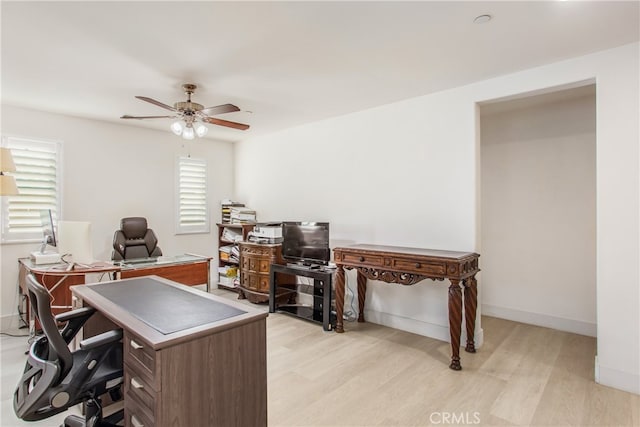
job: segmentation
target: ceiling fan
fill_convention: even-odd
[[[140,96],[135,96],[135,98],[151,103],[172,112],[174,114],[161,116],[138,116],[124,115],[120,117],[123,119],[135,119],[139,120],[146,119],[168,118],[177,119],[171,126],[171,130],[177,135],[181,135],[186,139],[193,139],[195,135],[202,137],[206,135],[208,128],[202,123],[207,123],[231,128],[241,130],[246,130],[250,127],[248,125],[216,118],[210,116],[226,113],[241,111],[237,106],[231,104],[227,104],[206,108],[202,105],[191,101],[191,96],[197,87],[195,84],[183,84],[182,86],[187,96],[187,102],[176,102],[173,107],[148,97]]]

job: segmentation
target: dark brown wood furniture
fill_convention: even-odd
[[[450,369],[461,370],[459,353],[462,318],[463,299],[460,284],[464,286],[464,301],[467,337],[465,351],[475,353],[474,335],[477,304],[477,283],[475,276],[479,271],[479,254],[473,253],[362,244],[345,247],[334,248],[334,260],[337,266],[336,283],[336,332],[344,332],[343,317],[345,290],[344,269],[356,269],[359,309],[358,322],[364,322],[364,306],[366,294],[366,281],[369,279],[406,285],[412,285],[425,279],[440,280],[449,279],[448,308],[452,355]]]
[[[281,244],[263,244],[248,242],[240,242],[240,298],[245,298],[254,303],[263,303],[269,301],[270,281],[270,268],[271,264],[286,264],[281,254],[282,250]],[[287,299],[291,293],[291,287],[295,288],[295,277],[289,276],[281,276],[281,283],[286,284],[277,295],[285,297],[285,289]]]
[[[210,262],[212,258],[207,256],[191,254],[185,254],[174,256],[162,256],[157,258],[153,258],[136,260],[126,260],[118,262],[120,269],[120,278],[128,278],[155,275],[183,284],[191,286],[205,284],[208,293],[210,289]]]
[[[86,283],[86,274],[117,273],[120,271],[120,267],[114,265],[106,262],[97,262],[85,267],[78,265],[74,265],[74,269],[68,270],[68,264],[63,263],[59,264],[47,264],[37,265],[29,258],[18,258],[19,266],[19,288],[21,304],[20,308],[26,324],[30,326],[36,326],[39,330],[39,325],[31,325],[31,320],[36,319],[31,314],[29,299],[27,298],[26,277],[28,274],[32,273],[38,282],[48,289],[52,296],[52,313],[56,315],[70,310],[73,308],[71,291],[69,290],[70,286],[82,284]]]
[[[239,267],[239,260],[234,260],[226,258],[227,254],[220,251],[221,248],[226,247],[230,250],[233,246],[237,246],[239,242],[225,239],[224,234],[224,229],[229,228],[242,236],[242,241],[247,241],[248,233],[253,230],[254,226],[253,224],[241,224],[219,223],[217,224],[218,232],[218,267],[233,266]],[[239,292],[239,287],[228,285],[230,284],[218,282],[218,288],[220,288]]]
[[[164,334],[137,317],[138,313],[129,311],[92,287],[111,283],[72,287],[72,292],[84,306],[94,307],[98,311],[84,327],[84,338],[116,326],[124,330],[124,394],[125,426],[267,426],[266,323],[266,312],[157,277],[151,276],[159,285],[167,284],[180,293],[187,293],[241,310],[244,314]],[[133,296],[138,278],[112,282],[131,282],[129,287]],[[151,293],[148,297],[149,301],[159,298]]]

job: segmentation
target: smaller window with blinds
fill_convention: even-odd
[[[2,197],[2,242],[21,242],[42,240],[43,236],[42,232],[41,211],[50,209],[55,224],[61,213],[61,150],[62,144],[58,142],[27,138],[8,136],[2,136],[2,147],[7,148],[11,151],[16,171],[11,174],[15,177],[19,195]]]
[[[205,160],[189,157],[179,157],[177,161],[176,192],[176,205],[177,209],[176,218],[176,234],[201,233],[210,233],[209,212],[207,193],[207,165]]]

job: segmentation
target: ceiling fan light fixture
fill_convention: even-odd
[[[169,127],[174,134],[190,140],[197,136],[201,138],[207,135],[209,129],[205,124],[211,124],[239,130],[245,130],[250,129],[248,125],[227,120],[217,119],[211,116],[215,115],[241,111],[238,107],[232,104],[223,104],[212,107],[204,108],[202,104],[196,103],[191,101],[191,97],[197,87],[195,84],[184,84],[182,86],[187,96],[187,101],[174,103],[172,106],[148,97],[142,96],[136,96],[135,98],[155,105],[164,109],[172,112],[172,115],[138,116],[134,116],[126,114],[120,117],[123,119],[134,119],[138,120],[149,119],[161,119],[170,118],[175,120]]]
[[[194,125],[195,133],[196,133],[198,137],[204,137],[208,132],[208,128],[203,124],[199,122],[196,122]]]
[[[174,134],[179,135],[177,136],[181,135],[185,125],[185,122],[180,120],[171,124],[170,128]]]
[[[185,127],[182,133],[182,137],[185,139],[190,140],[194,139],[194,130],[192,127],[188,126],[186,127]]]

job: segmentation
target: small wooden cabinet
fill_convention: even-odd
[[[218,267],[233,266],[239,266],[239,255],[237,259],[231,256],[230,255],[230,251],[237,251],[237,248],[239,241],[228,240],[225,236],[225,229],[228,229],[242,237],[242,241],[246,241],[249,232],[253,230],[254,226],[253,224],[236,224],[218,223]],[[217,282],[218,288],[221,288],[238,292],[238,287],[233,284],[233,280],[227,283],[222,283],[218,274],[216,277],[218,278]]]
[[[240,299],[245,298],[254,303],[265,303],[269,301],[270,276],[269,277],[271,264],[286,264],[281,253],[281,244],[262,244],[247,242],[242,242],[239,244],[240,252]],[[277,296],[279,298],[291,299],[295,300],[295,276],[293,279],[288,275],[282,275],[281,280],[285,285]]]

